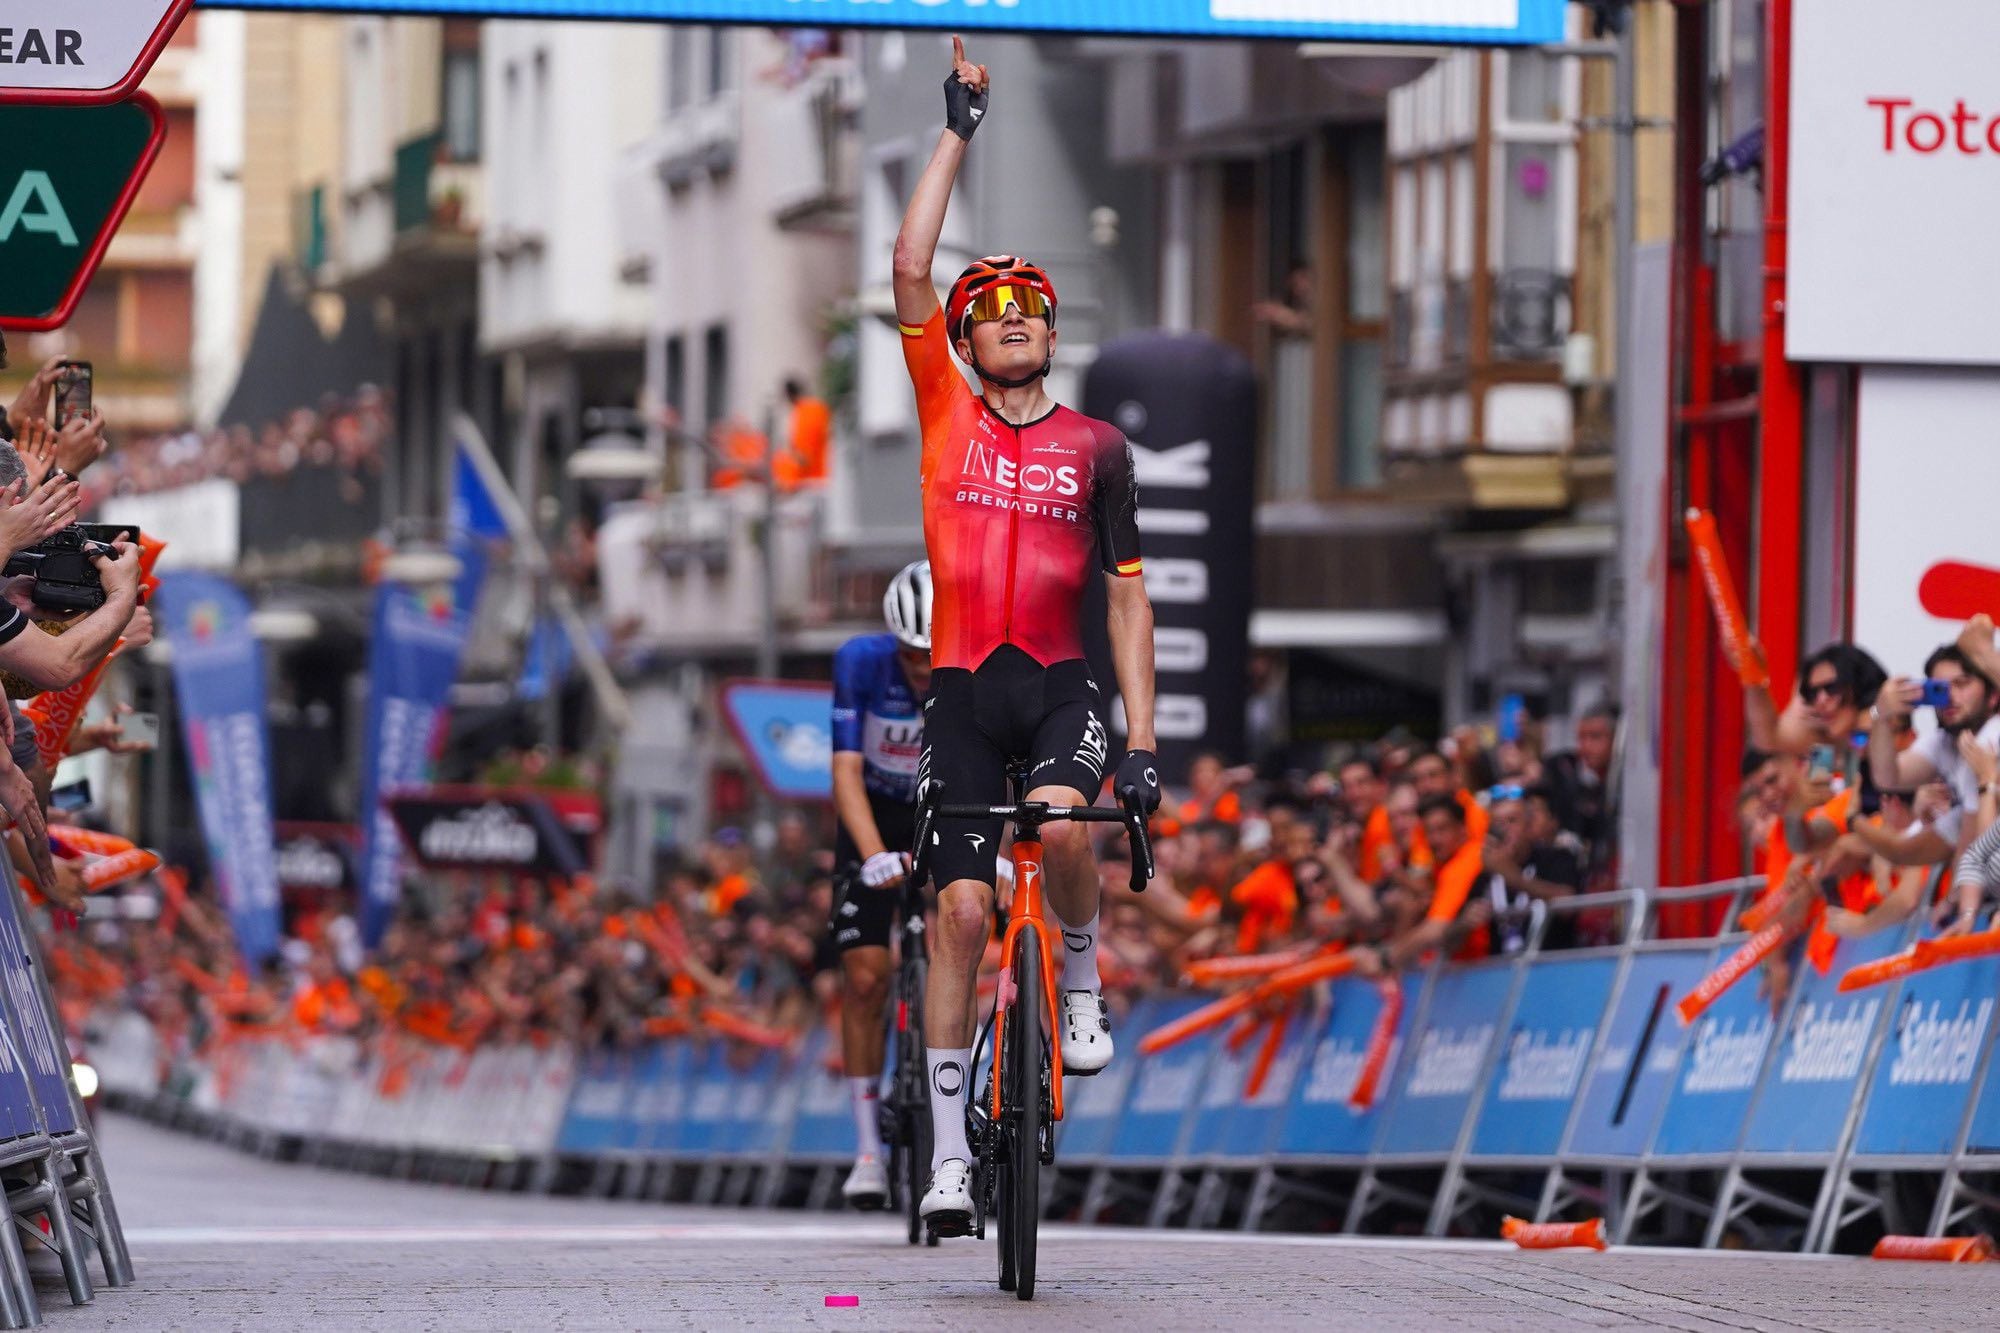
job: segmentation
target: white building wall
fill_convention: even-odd
[[[620,276],[617,180],[622,153],[649,131],[659,99],[661,29],[636,25],[490,21],[482,28],[483,144],[489,203],[481,238],[481,344],[490,351],[537,344],[582,345],[640,341],[649,311],[645,285]]]
[[[672,35],[663,32],[658,55],[667,70],[653,122],[656,128],[625,173],[631,189],[654,196],[660,226],[648,260],[653,275],[652,370],[656,391],[664,394],[664,348],[669,338],[681,339],[686,389],[683,404],[687,425],[698,428],[714,417],[737,414],[760,426],[764,411],[780,403],[782,381],[790,374],[812,381],[820,364],[825,316],[852,292],[854,255],[851,238],[839,231],[785,230],[776,219],[780,204],[795,197],[799,130],[795,100],[764,77],[786,57],[786,47],[769,29],[735,29],[725,41],[727,75],[720,90],[709,76],[714,29],[682,29],[694,50],[683,62],[673,59]],[[717,327],[727,330],[728,367],[717,402],[707,401],[706,334]],[[691,86],[677,93],[674,74],[684,70]]]
[[[243,239],[243,191],[246,21],[242,14],[219,11],[202,15],[190,84],[196,90],[195,203],[191,220],[195,250],[193,281],[193,348],[189,403],[196,422],[204,428],[213,424],[235,382],[239,359],[238,339],[243,292],[240,258]]]

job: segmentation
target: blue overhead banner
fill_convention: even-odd
[[[163,634],[172,649],[172,669],[205,844],[215,881],[229,915],[239,950],[247,961],[259,964],[279,948],[280,902],[271,801],[269,740],[266,726],[263,656],[249,625],[250,605],[230,581],[207,573],[179,572],[165,575],[154,599]]]
[[[1538,45],[1564,37],[1564,0],[255,0],[255,8],[553,18],[592,18],[786,26],[841,26],[946,30],[961,32],[1066,32],[1082,34]],[[244,5],[202,2],[205,8],[236,8]]]

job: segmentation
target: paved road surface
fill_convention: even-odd
[[[919,1252],[879,1220],[485,1194],[271,1164],[122,1117],[108,1117],[105,1150],[140,1274],[137,1288],[100,1292],[93,1308],[70,1308],[52,1267],[42,1275],[46,1326],[58,1333],[87,1329],[516,1329],[1064,1327],[1069,1330],[1202,1328],[1537,1329],[1572,1327],[1707,1329],[1959,1329],[1986,1325],[2000,1301],[2000,1268],[1642,1252],[1527,1255],[1497,1246],[1048,1228],[1044,1233],[1039,1297],[1029,1306],[994,1288],[991,1246],[965,1240]],[[858,1293],[859,1309],[825,1309],[828,1292]]]

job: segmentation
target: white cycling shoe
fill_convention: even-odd
[[[886,1166],[880,1157],[870,1154],[858,1156],[842,1187],[842,1198],[850,1206],[863,1211],[876,1211],[887,1207],[889,1190]]]
[[[1082,1076],[1094,1075],[1107,1066],[1115,1052],[1108,1017],[1101,995],[1090,990],[1065,990],[1061,996],[1062,1018],[1061,1050],[1064,1073]]]
[[[919,1213],[930,1231],[939,1236],[958,1236],[970,1234],[973,1224],[974,1204],[971,1192],[970,1164],[962,1158],[948,1158],[933,1171],[929,1187],[919,1206]]]

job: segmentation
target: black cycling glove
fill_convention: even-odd
[[[1114,794],[1121,799],[1128,790],[1136,790],[1141,810],[1149,816],[1157,811],[1161,803],[1161,792],[1155,755],[1148,750],[1134,749],[1128,751],[1118,767],[1114,781]]]
[[[964,140],[969,141],[985,114],[988,103],[988,94],[961,81],[955,69],[944,81],[947,128]]]

